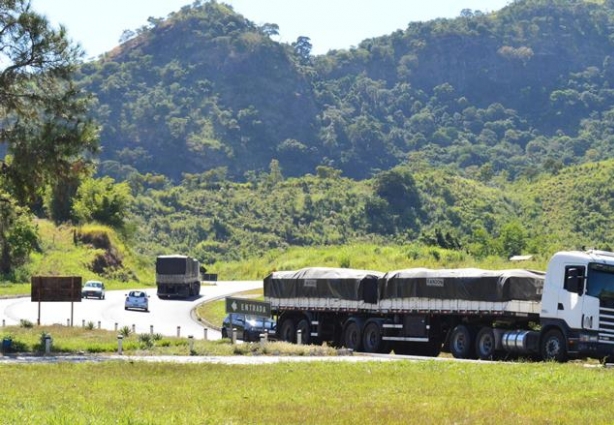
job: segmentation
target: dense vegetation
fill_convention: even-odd
[[[178,186],[142,189],[135,198],[134,215],[139,232],[134,235],[140,247],[151,254],[162,251],[189,252],[208,264],[218,261],[241,260],[271,250],[282,252],[292,246],[350,245],[360,243],[379,245],[422,245],[462,251],[471,257],[508,256],[525,253],[548,255],[560,249],[579,249],[583,246],[610,249],[614,233],[608,223],[614,212],[613,195],[608,183],[614,176],[614,160],[563,169],[556,177],[545,174],[533,181],[521,180],[513,184],[506,183],[499,187],[490,186],[443,171],[426,170],[418,171],[401,166],[379,174],[374,179],[359,181],[343,178],[329,169],[319,168],[320,174],[285,179],[274,171],[261,175],[259,180],[249,183],[233,183],[226,180],[217,181],[211,175],[189,176]]]
[[[0,178],[0,225],[1,274],[13,281],[24,281],[31,272],[50,270],[43,259],[57,248],[42,240],[49,221],[36,227],[34,217],[49,219],[74,233],[72,247],[86,247],[81,267],[114,281],[150,281],[144,271],[157,253],[189,253],[208,265],[232,264],[232,278],[255,277],[278,266],[269,256],[281,257],[295,247],[346,247],[350,253],[312,261],[347,267],[366,262],[350,258],[360,247],[405,246],[405,258],[424,260],[423,249],[455,251],[468,263],[526,253],[538,254],[541,261],[555,250],[588,246],[609,249],[613,233],[608,223],[614,210],[609,184],[613,175],[614,71],[613,52],[614,4],[610,1],[552,0],[517,0],[494,14],[463,10],[458,18],[410,23],[406,29],[365,41],[355,48],[313,57],[308,36],[289,45],[275,42],[276,24],[256,25],[223,3],[196,1],[163,19],[149,18],[148,25],[127,34],[119,47],[94,61],[75,66],[77,55],[61,32],[41,32],[41,39],[56,42],[43,45],[63,59],[58,70],[47,67],[36,73],[0,80],[0,94],[7,98],[32,83],[56,89],[41,97],[34,92],[30,103],[6,103],[0,117],[17,131],[3,130],[0,151],[4,156]],[[97,147],[90,117],[100,123],[100,155],[97,170],[92,165]],[[234,265],[259,259],[249,270]],[[71,256],[60,267],[74,269]],[[2,75],[9,77],[15,68],[6,67]],[[108,227],[86,227],[94,221]]]
[[[534,176],[540,169],[554,172],[564,166],[612,157],[612,109],[614,105],[613,8],[612,1],[556,0],[518,0],[496,13],[463,10],[458,18],[409,23],[408,27],[383,37],[366,40],[357,47],[312,57],[308,37],[301,37],[291,45],[277,43],[270,37],[277,32],[274,24],[257,26],[222,3],[197,1],[164,19],[153,19],[117,49],[81,68],[81,84],[99,98],[93,112],[102,125],[102,173],[123,178],[134,172],[163,174],[179,182],[183,173],[198,173],[226,166],[228,179],[245,181],[254,172],[264,172],[275,159],[287,177],[313,173],[319,164],[341,170],[344,176],[361,179],[406,162],[446,166],[469,177],[487,181],[497,174],[509,179]]]

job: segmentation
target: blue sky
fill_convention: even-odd
[[[461,10],[468,9],[486,12],[498,11],[513,0],[428,0],[424,3],[413,0],[223,0],[217,1],[232,5],[234,9],[256,24],[274,23],[280,26],[278,41],[291,43],[299,36],[308,36],[311,40],[314,54],[322,54],[331,49],[347,49],[358,44],[365,39],[389,34],[399,29],[406,29],[408,22],[429,20],[437,18],[453,18],[459,16]],[[182,6],[191,5],[192,1],[178,0],[31,0],[33,9],[47,16],[53,26],[64,25],[67,29],[70,37],[85,49],[87,57],[95,57],[115,47],[124,30],[134,30],[147,24],[148,17],[165,18],[170,13],[180,10]]]

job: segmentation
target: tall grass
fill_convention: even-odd
[[[154,286],[154,259],[143,258],[131,251],[114,230],[106,226],[96,225],[89,225],[78,228],[66,225],[56,226],[48,220],[38,220],[37,225],[41,242],[41,251],[32,253],[28,264],[20,269],[19,275],[23,281],[16,283],[0,280],[0,295],[30,295],[30,276],[35,275],[72,275],[81,276],[84,282],[90,279],[103,280],[108,289],[125,289],[139,287]],[[107,239],[110,243],[109,249],[116,257],[121,259],[121,267],[109,268],[103,276],[97,274],[91,269],[96,257],[105,253],[105,249],[90,243],[84,243],[76,238],[77,234]]]
[[[357,245],[321,247],[293,247],[283,250],[272,250],[255,257],[245,259],[241,261],[218,263],[211,265],[209,269],[219,274],[220,279],[227,280],[262,279],[273,271],[284,270],[294,270],[309,266],[332,267],[340,267],[371,270],[383,272],[415,267],[440,268],[451,268],[472,267],[492,269],[523,268],[545,270],[548,258],[538,257],[531,261],[516,263],[498,257],[476,258],[464,252],[424,246],[419,244],[400,245],[355,244]]]

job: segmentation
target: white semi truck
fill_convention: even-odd
[[[277,322],[278,338],[295,343],[299,334],[302,344],[327,342],[359,351],[384,352],[437,356],[443,349],[457,358],[492,359],[506,357],[527,356],[563,362],[571,358],[589,358],[606,359],[614,356],[614,253],[592,250],[584,252],[559,252],[552,257],[545,273],[518,269],[497,271],[474,269],[413,269],[394,271],[386,273],[353,269],[317,268],[275,272],[264,279],[264,295]]]

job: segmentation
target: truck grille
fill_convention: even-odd
[[[610,344],[614,345],[614,308],[609,307],[605,307],[602,302],[600,307],[599,328],[599,332],[598,336],[601,343]]]

